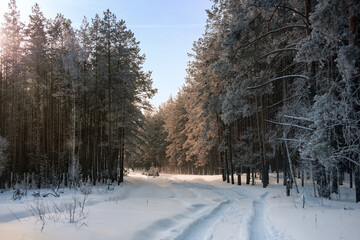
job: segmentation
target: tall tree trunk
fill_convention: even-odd
[[[235,152],[237,168],[237,172],[238,180],[237,178],[238,185],[241,185],[242,166],[242,162],[240,158],[240,149],[236,148],[237,152]],[[236,122],[236,137],[235,135],[236,141],[236,145],[239,145],[239,143],[241,131],[240,126],[241,128],[240,122],[238,119]]]
[[[122,127],[121,144],[121,150],[120,167],[120,182],[123,182],[124,175],[123,172],[124,174],[124,169],[125,147],[125,127]]]
[[[225,165],[224,159],[224,155],[223,151],[220,151],[219,153],[221,162],[221,166],[222,178],[223,181],[226,181]]]
[[[256,169],[252,168],[251,169],[252,181],[252,185],[255,185],[255,175],[254,170]]]
[[[265,104],[263,100],[264,96],[262,96],[260,97],[261,113],[261,119],[262,133],[261,131],[262,137],[262,154],[263,158],[264,166],[263,176],[266,187],[269,185],[269,161],[267,160],[266,153],[266,140],[265,142],[266,134],[266,129],[264,115],[264,107],[263,109],[264,104]]]
[[[111,75],[111,48],[110,39],[107,40],[108,48],[108,54],[107,52],[108,61],[107,68],[108,66],[107,72],[108,70],[108,177],[112,182],[113,180],[112,172],[113,168],[112,165],[113,161],[112,146],[112,120],[111,101],[111,80],[112,82]]]
[[[301,172],[301,186],[304,187],[304,181],[305,175],[304,177],[305,173],[304,169],[302,169]]]
[[[230,179],[229,174],[230,176],[229,169],[228,156],[227,152],[228,154],[228,150],[226,148],[225,153],[225,161],[226,173],[226,177],[227,183],[230,183]]]
[[[353,188],[353,175],[352,164],[348,164],[350,165],[349,172],[349,182],[350,188]]]
[[[265,159],[263,150],[263,146],[262,141],[263,141],[260,126],[259,108],[257,97],[258,96],[255,96],[256,110],[256,118],[257,126],[258,140],[259,150],[261,157],[261,176],[263,185],[263,189],[267,187],[265,173]]]
[[[232,145],[231,140],[232,142],[232,135],[231,126],[232,125],[228,126],[228,139],[229,155],[229,160],[231,175],[231,184],[234,184],[234,168],[232,158]]]
[[[69,187],[75,187],[78,179],[76,178],[78,178],[77,174],[78,174],[77,160],[76,151],[76,104],[75,95],[74,82],[73,85],[73,110],[72,129],[72,142],[71,161],[70,171],[69,173],[71,184],[72,186]]]
[[[291,179],[295,185],[296,191],[298,194],[299,192],[298,187],[296,181],[293,171],[292,163],[290,153],[288,147],[287,140],[283,141],[285,142],[285,146],[288,160],[290,173],[291,177]],[[287,137],[284,131],[283,136],[285,140]]]
[[[332,169],[332,174],[331,172],[332,178],[332,185],[331,192],[334,193],[338,194],[338,173],[337,166],[333,166]]]
[[[288,160],[287,162],[286,157],[284,157],[282,158],[283,162],[283,185],[286,186],[287,186],[288,170],[288,162],[287,164]],[[282,149],[284,153],[282,154],[285,156],[287,154],[285,148],[285,143]]]
[[[277,184],[279,184],[279,155],[277,150],[276,163],[276,174]]]
[[[221,146],[223,135],[223,130],[222,126],[219,126],[218,129],[218,147],[220,163],[221,167],[222,179],[224,181],[226,181],[225,161],[224,160],[224,153],[220,146]],[[216,118],[217,123],[220,125],[221,125],[221,123],[219,115],[217,115]]]
[[[246,167],[246,184],[249,185],[250,183],[250,173],[251,175],[250,171],[250,167]]]

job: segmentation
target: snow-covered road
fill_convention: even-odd
[[[60,198],[50,197],[37,199],[30,195],[16,201],[11,200],[11,192],[0,193],[0,225],[1,239],[134,239],[138,240],[145,239],[178,239],[205,240],[247,239],[251,240],[270,239],[357,239],[352,237],[359,233],[355,223],[359,223],[359,206],[355,204],[345,203],[355,211],[344,211],[340,205],[331,201],[331,211],[324,205],[314,204],[304,209],[297,207],[295,198],[286,198],[282,186],[274,186],[263,189],[260,185],[252,186],[242,186],[230,185],[222,182],[220,176],[163,175],[157,178],[147,177],[140,174],[132,173],[121,187],[115,186],[113,191],[106,190],[106,186],[94,187],[85,207],[88,217],[83,221],[76,223],[69,223],[66,216],[54,216],[51,209],[55,204],[59,205],[69,203],[76,196],[81,200],[82,194],[78,191],[65,189]],[[41,202],[48,206],[49,211],[46,215],[44,228],[41,232],[42,224],[36,221],[27,210],[37,202]],[[339,228],[337,218],[339,214],[346,225]],[[316,214],[316,226],[314,226],[312,217]],[[332,233],[328,234],[329,230],[323,225],[330,227]],[[295,223],[296,228],[292,227]]]
[[[193,204],[191,209],[187,215],[176,215],[170,218],[165,218],[160,220],[153,224],[148,228],[140,232],[134,239],[146,238],[149,232],[160,225],[165,225],[163,229],[158,229],[167,233],[165,234],[159,233],[160,239],[166,239],[189,240],[197,239],[201,240],[220,239],[275,239],[274,236],[279,236],[273,228],[273,233],[269,234],[264,220],[265,214],[264,200],[268,192],[259,196],[254,193],[244,191],[237,187],[225,188],[207,183],[194,183],[186,181],[180,181],[176,180],[169,180],[171,187],[167,186],[162,186],[172,191],[180,189],[185,193],[189,194],[193,193],[194,198],[186,199],[181,199],[182,205],[187,205],[196,199],[209,199],[210,193],[220,198],[214,199],[217,203],[210,206],[203,204]],[[160,183],[155,181],[153,184],[157,185]],[[173,219],[181,220],[174,222]]]
[[[269,228],[272,224],[269,221],[265,211],[265,199],[269,192],[264,193],[260,196],[254,193],[248,192],[238,187],[223,188],[218,186],[199,184],[177,184],[180,186],[189,190],[206,189],[220,195],[225,197],[226,200],[222,202],[209,213],[201,216],[195,220],[179,235],[174,239],[201,239],[205,240],[216,239],[249,239],[253,240],[264,239],[291,239],[290,237],[285,235],[273,227]]]

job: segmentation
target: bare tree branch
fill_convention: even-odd
[[[232,57],[231,60],[234,60],[238,52],[241,48],[245,48],[250,46],[263,38],[269,35],[279,32],[292,29],[295,28],[311,29],[306,25],[289,25],[291,26],[287,26],[280,28],[272,30],[258,37],[246,44],[240,46],[236,48]]]
[[[310,131],[314,131],[312,130],[314,129],[306,127],[295,124],[287,123],[281,123],[269,120],[265,120],[266,122],[278,125],[285,126],[295,127],[298,128]]]
[[[258,37],[246,44],[238,47],[238,49],[239,49],[250,46],[251,45],[256,42],[269,35],[279,32],[295,28],[301,28],[308,29],[309,27],[305,25],[289,25],[291,26],[287,26],[280,28],[272,30]]]
[[[308,118],[302,117],[301,117],[286,115],[280,115],[280,116],[294,120],[298,120],[303,121],[312,122],[314,121]]]
[[[302,143],[306,142],[306,141],[298,139],[283,138],[278,138],[278,140],[287,141],[293,141]]]
[[[272,79],[269,81],[262,84],[250,87],[247,87],[247,90],[251,90],[259,88],[267,85],[275,81],[289,78],[303,78],[308,80],[310,78],[304,75],[285,75],[287,76],[283,76]]]
[[[289,51],[297,51],[299,50],[295,48],[291,48],[289,47],[287,48],[279,49],[268,52],[261,56],[257,59],[255,61],[248,69],[247,72],[251,69],[263,58],[275,53],[279,53]],[[276,54],[275,58],[277,56]]]

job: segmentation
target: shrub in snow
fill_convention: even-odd
[[[85,185],[80,187],[80,192],[84,195],[90,195],[92,192],[92,188],[89,186]]]
[[[15,189],[13,193],[12,200],[16,201],[14,200],[19,200],[23,197],[21,196],[24,196],[24,192],[22,191],[18,188],[16,190]]]
[[[87,219],[88,215],[88,214],[85,210],[85,206],[87,199],[88,195],[83,195],[83,199],[81,200],[78,199],[77,196],[73,196],[73,201],[64,203],[65,211],[64,211],[68,216],[67,220],[68,220],[69,223],[77,223],[86,219]]]
[[[40,193],[38,190],[37,192],[33,192],[31,195],[36,198],[39,197],[40,197]]]
[[[32,203],[29,208],[29,211],[34,218],[35,218],[36,222],[36,223],[39,222],[42,224],[41,232],[44,228],[45,224],[45,219],[46,213],[50,212],[48,205],[45,202],[41,201],[35,201],[33,205]]]
[[[35,218],[37,224],[39,222],[42,224],[41,231],[44,229],[46,221],[58,222],[79,223],[82,225],[80,226],[86,225],[85,221],[88,217],[88,213],[85,209],[85,207],[89,194],[85,193],[82,198],[77,197],[79,196],[74,195],[70,201],[62,202],[58,204],[54,202],[49,203],[48,201],[44,200],[35,200],[34,203],[29,206],[29,211],[31,215]]]

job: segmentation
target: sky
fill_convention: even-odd
[[[152,71],[153,86],[158,89],[158,93],[150,102],[156,107],[169,99],[170,95],[175,96],[185,81],[187,64],[190,59],[187,54],[192,51],[192,44],[201,37],[205,30],[206,19],[207,17],[205,10],[211,8],[212,3],[208,0],[55,0],[17,0],[17,5],[20,12],[21,18],[24,22],[28,22],[28,17],[31,13],[31,7],[37,2],[46,18],[55,18],[57,13],[61,13],[67,18],[72,20],[74,29],[79,27],[84,16],[89,20],[94,17],[97,12],[101,17],[104,10],[109,9],[120,19],[125,20],[127,27],[131,29],[138,41],[140,41],[140,47],[142,51],[146,56],[146,61],[144,65],[144,71]],[[4,13],[7,9],[8,0],[0,0],[0,11],[1,21]]]

